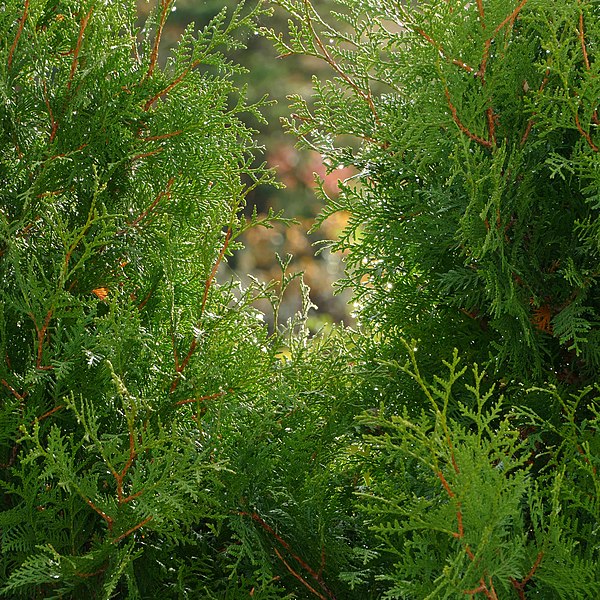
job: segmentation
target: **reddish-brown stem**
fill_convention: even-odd
[[[76,46],[73,54],[73,58],[71,68],[67,85],[67,90],[71,89],[72,82],[78,65],[78,59],[79,55],[82,45],[84,34],[86,28],[93,12],[93,6],[91,6],[87,14],[83,17],[80,25],[80,29]]]
[[[321,58],[334,69],[347,84],[367,103],[376,123],[380,122],[379,116],[375,107],[370,89],[366,92],[357,85],[351,78],[337,63],[331,55],[326,47],[318,35],[314,28],[310,14],[311,6],[308,0],[304,0],[306,12],[307,24],[313,37],[321,51]]]
[[[522,0],[512,13],[505,18],[495,29],[491,39],[493,39],[503,27],[509,23],[513,24],[515,20],[520,12],[524,7],[529,0]]]
[[[534,124],[533,116],[528,122],[520,143],[521,147],[525,144],[528,138],[532,128]],[[540,93],[543,91],[549,80],[549,69],[547,69],[543,80],[540,86],[538,93]],[[537,113],[533,113],[534,116]]]
[[[461,131],[468,137],[482,146],[486,148],[491,149],[493,144],[488,140],[482,138],[473,133],[463,124],[458,116],[456,108],[452,102],[448,88],[446,86],[445,90],[445,94],[449,108],[451,112],[452,117],[454,121]]]
[[[115,544],[127,537],[131,534],[145,525],[154,518],[151,515],[136,525],[119,536],[111,542]]]
[[[584,16],[581,7],[581,0],[577,0],[580,7],[579,30],[578,32],[585,66],[587,71],[591,69],[590,65],[585,38]],[[600,124],[597,110],[594,110],[593,114],[592,119],[595,124]]]
[[[147,152],[136,155],[131,158],[132,162],[138,160],[152,156],[158,154],[162,152],[163,148],[159,148],[152,151]]]
[[[516,590],[520,600],[526,600],[525,592],[525,588],[527,584],[531,579],[535,573],[541,562],[544,554],[544,552],[540,551],[537,556],[535,561],[532,567],[529,572],[524,579],[519,582],[513,578],[510,579],[511,583]]]
[[[485,15],[484,14],[484,10],[482,0],[477,0],[477,5],[480,18],[481,22],[481,25],[482,29],[485,29],[485,24],[484,19]]]
[[[30,315],[34,323],[36,329],[38,341],[37,357],[36,364],[36,368],[41,369],[45,368],[41,366],[42,360],[43,348],[44,342],[49,324],[53,314],[53,309],[51,308],[47,313],[43,324],[41,328],[38,326],[36,321],[32,314]]]
[[[320,587],[330,600],[335,600],[335,597],[324,582],[320,574],[310,567],[304,560],[294,553],[292,548],[288,542],[287,542],[276,533],[273,528],[266,523],[257,513],[239,512],[239,516],[245,516],[249,517],[257,523],[280,544],[301,567],[318,583]],[[326,598],[316,592],[315,593],[325,600]],[[322,557],[321,562],[324,563],[324,558]],[[300,580],[304,582],[303,578]],[[276,548],[273,549],[277,552]]]
[[[17,32],[14,40],[9,51],[8,58],[8,68],[10,69],[11,67],[13,56],[24,27],[25,22],[27,17],[29,5],[29,0],[25,0],[23,14],[19,20]]]
[[[316,596],[322,600],[327,600],[327,598],[319,592],[312,587],[304,578],[293,569],[283,557],[276,547],[274,549],[275,553],[281,561],[291,574],[305,586],[312,594]]]
[[[64,408],[64,405],[60,405],[48,411],[39,417],[38,417],[34,420],[40,421],[45,420],[43,419],[47,418],[56,412],[57,412],[63,408]]]
[[[447,481],[441,471],[436,471],[436,474],[440,480],[444,488],[450,497],[454,499],[455,495]]]
[[[160,42],[165,23],[166,23],[169,7],[171,3],[171,0],[161,0],[162,6],[162,11],[159,24],[157,30],[151,55],[150,62],[147,72],[144,79],[148,79],[152,76],[155,69],[158,58]]]
[[[581,125],[580,122],[578,113],[576,111],[575,116],[575,121],[577,128],[580,133],[585,139],[594,152],[598,152],[600,150],[593,142],[589,133],[584,130]]]
[[[175,403],[175,407],[176,406],[184,405],[194,403],[201,402],[218,398],[223,396],[229,392],[223,391],[208,395],[200,396],[202,397],[188,399],[179,401]],[[232,390],[227,390],[230,391]]]
[[[20,401],[23,401],[25,396],[18,393],[6,380],[2,379],[1,378],[0,383],[3,385],[9,390],[14,397]]]
[[[205,284],[205,286],[200,311],[201,315],[204,313],[209,291],[215,276],[227,250],[231,238],[232,232],[231,227],[228,227],[222,248],[221,249],[218,257]]]
[[[184,130],[178,130],[173,132],[165,134],[157,135],[153,136],[149,136],[141,138],[141,140],[145,142],[156,141],[160,140],[165,139],[179,135],[184,132],[182,131]]]
[[[444,59],[449,60],[454,64],[465,70],[469,73],[472,73],[476,70],[461,59],[449,59],[449,58],[442,45],[440,44],[422,29],[418,27],[414,27],[414,31],[423,37],[426,41],[437,49]]]
[[[224,242],[217,259],[205,284],[200,311],[200,315],[203,315],[208,297],[209,291],[221,263],[228,247],[232,233],[231,227],[228,227]],[[174,343],[175,361],[175,367],[178,374],[173,381],[169,393],[173,393],[177,387],[180,379],[180,375],[187,365],[197,346],[197,339],[195,336],[190,345],[188,352],[183,360],[179,365],[177,353]]]
[[[129,501],[135,497],[139,496],[142,492],[139,492],[133,496],[123,497],[123,481],[134,461],[137,456],[137,453],[135,449],[135,439],[132,431],[130,429],[129,434],[129,456],[123,468],[120,473],[113,472],[113,476],[115,479],[117,486],[117,496],[119,504],[122,504]]]
[[[58,122],[55,120],[53,112],[51,108],[50,103],[48,98],[46,82],[47,81],[43,80],[44,101],[46,105],[50,119],[51,128],[51,132],[49,140],[50,142],[54,141],[58,127]]]
[[[183,80],[188,74],[192,69],[199,65],[201,61],[195,61],[165,88],[161,91],[156,94],[145,103],[143,110],[148,111],[155,102],[161,98],[165,96]]]
[[[167,199],[171,199],[171,189],[175,178],[171,177],[167,184],[166,190],[160,192],[149,206],[135,219],[128,225],[134,228],[138,226],[140,222],[144,220],[154,209],[158,204],[162,198],[166,197]]]
[[[588,71],[590,70],[590,64],[586,46],[585,38],[584,23],[584,19],[583,12],[584,11],[580,10],[579,27],[579,35],[582,51],[585,66]],[[580,0],[577,4],[581,5]]]
[[[474,595],[479,593],[483,593],[488,600],[498,600],[491,578],[490,579],[490,589],[487,585],[483,576],[480,580],[480,584],[477,588],[470,590],[465,590],[463,594],[470,595]]]
[[[87,497],[83,496],[84,501],[106,522],[110,533],[112,530],[114,523],[113,519],[98,507],[89,499]]]

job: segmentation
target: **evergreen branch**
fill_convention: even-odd
[[[34,421],[41,421],[47,418],[56,412],[57,412],[63,408],[64,408],[64,405],[60,405],[48,411],[40,416],[35,418]]]
[[[498,600],[498,598],[493,585],[492,579],[490,576],[489,581],[491,588],[488,588],[483,576],[479,581],[480,585],[476,588],[471,590],[465,590],[464,594],[473,596],[479,593],[484,593],[485,597],[489,600]]]
[[[82,46],[84,34],[86,28],[93,12],[94,6],[92,5],[89,10],[87,14],[83,17],[80,25],[80,29],[76,46],[75,48],[67,85],[67,90],[71,89],[72,82],[78,65],[79,59],[79,54]]]
[[[131,534],[145,525],[153,519],[152,514],[130,529],[123,533],[112,541],[113,544],[115,544],[127,537]]]
[[[179,130],[169,133],[152,136],[149,136],[141,138],[141,141],[147,142],[152,141],[156,141],[173,137],[179,135],[184,132],[182,131],[184,130]]]
[[[163,150],[163,148],[159,148],[154,150],[143,153],[138,154],[132,157],[131,160],[132,162],[138,160],[152,156],[161,153]]]
[[[287,542],[267,523],[255,512],[250,513],[246,512],[239,512],[239,516],[247,516],[257,523],[279,543],[318,584],[330,600],[335,600],[335,597],[323,580],[320,574],[313,569],[299,556],[295,553],[289,543]],[[319,594],[316,595],[326,600],[326,598]],[[280,556],[276,548],[274,548],[275,552]],[[306,583],[302,577],[300,580]],[[293,574],[295,573],[290,570]]]
[[[45,317],[44,322],[40,328],[32,312],[28,314],[32,319],[37,335],[38,346],[37,351],[36,368],[42,370],[52,369],[52,366],[44,367],[41,366],[42,361],[43,347],[48,327],[53,315],[54,307],[51,307],[48,311]]]
[[[0,383],[6,387],[14,397],[20,401],[24,401],[24,399],[26,395],[26,392],[22,395],[17,392],[5,379],[0,379]]]
[[[493,145],[490,141],[482,138],[471,132],[462,122],[458,116],[456,108],[452,102],[448,88],[445,85],[444,91],[451,114],[454,121],[460,130],[471,139],[487,149],[491,149]]]
[[[189,66],[166,87],[156,94],[145,103],[143,110],[146,112],[151,108],[154,103],[165,96],[180,83],[183,81],[190,71],[200,64],[201,64],[201,60],[196,60]]]
[[[160,42],[164,27],[167,19],[169,8],[173,0],[161,0],[162,10],[160,20],[155,37],[149,65],[148,69],[142,81],[148,79],[153,75],[158,58]]]
[[[316,596],[322,600],[327,600],[327,598],[317,591],[299,574],[291,567],[283,557],[277,548],[274,548],[274,552],[291,574],[305,586],[312,594]]]
[[[48,112],[50,118],[51,130],[49,141],[51,143],[54,141],[58,127],[58,121],[55,120],[53,112],[48,98],[47,91],[46,81],[47,80],[43,79],[43,89],[44,101],[46,105]]]
[[[159,193],[148,207],[137,216],[132,222],[128,223],[129,227],[136,228],[156,207],[162,198],[166,197],[169,201],[171,198],[171,189],[175,179],[174,177],[171,177],[167,184],[166,190]],[[123,233],[126,231],[123,230],[116,233]]]
[[[8,60],[8,69],[12,68],[11,67],[13,56],[22,33],[27,16],[29,7],[29,0],[25,0],[23,12],[22,16],[19,20],[17,32],[14,40],[9,51]]]
[[[591,67],[589,59],[585,37],[584,16],[583,11],[581,4],[581,0],[578,0],[578,5],[580,8],[579,22],[579,26],[578,33],[582,51],[584,62],[585,67],[588,72],[591,70]],[[593,114],[592,119],[595,124],[600,124],[597,110],[594,110]]]
[[[112,531],[114,524],[114,520],[97,506],[96,506],[94,502],[82,493],[78,488],[77,490],[85,502],[106,522],[109,532],[113,532]]]
[[[323,54],[316,56],[321,58],[334,69],[351,88],[367,103],[376,123],[380,123],[379,115],[374,104],[372,94],[369,88],[366,93],[340,66],[331,55],[326,46],[322,41],[320,37],[315,30],[310,13],[311,9],[316,12],[309,0],[303,0],[306,11],[306,23],[312,36]]]
[[[581,125],[579,118],[578,109],[575,112],[575,123],[577,128],[579,132],[586,141],[590,147],[594,152],[599,152],[600,148],[593,143],[591,136],[589,132],[585,131]]]
[[[516,590],[520,600],[526,600],[525,592],[525,588],[527,584],[532,578],[540,564],[542,560],[544,553],[543,551],[540,551],[537,556],[535,561],[532,567],[529,572],[524,579],[519,582],[513,578],[510,578],[511,583]]]
[[[230,392],[234,390],[226,390],[228,391],[223,391],[207,395],[202,396],[197,398],[193,398],[179,401],[175,403],[175,406],[178,406],[192,403],[201,402],[218,398],[223,396]]]
[[[525,131],[522,137],[520,142],[520,146],[523,147],[527,140],[534,124],[534,118],[533,118],[536,114],[536,112],[533,112],[531,117],[528,121]],[[539,94],[543,91],[547,84],[549,80],[550,69],[547,67],[545,75],[539,88],[538,93]],[[524,85],[528,83],[525,81]]]
[[[509,23],[513,24],[517,17],[520,12],[524,7],[529,0],[521,0],[520,4],[516,7],[514,11],[503,20],[495,29],[493,34],[490,39],[492,39],[499,33],[502,28]]]
[[[200,310],[200,316],[203,315],[208,297],[209,291],[221,263],[223,259],[231,239],[232,231],[231,225],[227,230],[224,242],[210,274],[205,283],[203,295]],[[193,338],[187,353],[183,361],[179,365],[177,352],[174,344],[175,360],[175,367],[177,374],[171,385],[170,393],[173,393],[177,387],[180,379],[180,375],[187,365],[197,346],[197,337]]]

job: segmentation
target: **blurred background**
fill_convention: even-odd
[[[271,229],[260,227],[249,230],[243,240],[246,249],[230,260],[228,268],[245,283],[249,274],[265,282],[282,277],[276,256],[293,255],[290,271],[303,271],[305,283],[311,288],[310,296],[319,311],[312,311],[308,322],[312,330],[331,322],[351,323],[348,292],[334,294],[334,284],[343,274],[343,256],[332,253],[320,243],[328,239],[335,239],[344,227],[346,215],[338,213],[326,221],[316,233],[307,234],[323,205],[315,194],[315,174],[324,180],[324,188],[328,195],[336,195],[338,182],[352,175],[351,171],[343,169],[327,174],[319,153],[295,148],[295,138],[284,131],[279,119],[289,115],[287,95],[300,94],[306,98],[311,96],[311,78],[314,73],[328,79],[331,75],[319,60],[294,56],[280,59],[269,41],[250,32],[238,32],[247,48],[233,53],[232,59],[249,71],[238,77],[239,86],[248,84],[247,98],[251,103],[259,101],[266,93],[275,102],[263,110],[267,125],[253,119],[247,123],[258,131],[257,138],[265,153],[256,159],[275,169],[277,179],[284,187],[262,186],[253,191],[248,198],[246,211],[249,216],[255,206],[259,214],[266,214],[270,206],[276,212],[283,209],[285,218],[295,218],[299,223],[288,228],[278,225]],[[161,39],[163,51],[175,45],[184,29],[192,22],[200,30],[224,7],[230,10],[237,4],[236,0],[177,0]],[[301,299],[297,280],[287,293],[280,311],[280,320],[284,321],[300,309]],[[260,24],[285,31],[287,18],[283,11],[274,14]],[[138,0],[140,23],[144,21],[149,12],[155,9],[159,0]],[[327,12],[329,0],[317,0],[314,5]]]

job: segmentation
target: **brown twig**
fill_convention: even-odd
[[[167,18],[168,10],[172,0],[161,0],[162,4],[162,11],[159,24],[157,30],[151,55],[149,67],[142,81],[151,77],[154,71],[158,59],[159,49],[162,34]]]
[[[193,398],[179,401],[175,403],[175,406],[185,405],[187,404],[201,402],[218,398],[223,396],[232,391],[231,389],[227,391],[223,391],[207,395],[202,396],[197,398]]]
[[[273,528],[260,517],[257,513],[239,512],[239,516],[247,516],[257,523],[281,545],[290,555],[311,577],[315,581],[327,596],[325,597],[310,588],[315,594],[324,600],[335,600],[335,597],[323,580],[320,573],[317,572],[300,557],[295,553],[289,543],[284,540],[281,536],[277,534]],[[275,551],[291,573],[298,578],[308,587],[307,582],[287,565],[276,548],[274,548]],[[323,556],[324,551],[322,550],[321,564],[325,564]]]
[[[575,115],[575,123],[579,132],[584,138],[593,151],[596,152],[600,151],[600,150],[593,142],[589,133],[585,131],[582,127],[580,123],[578,112],[576,110]]]
[[[25,0],[23,13],[19,21],[17,32],[14,40],[9,51],[8,58],[8,68],[10,69],[11,67],[13,56],[24,27],[25,22],[27,17],[29,5],[29,0]]]
[[[136,228],[154,209],[157,206],[161,199],[165,197],[170,200],[171,196],[171,189],[175,179],[174,177],[171,177],[168,182],[165,191],[161,191],[155,198],[150,205],[131,222],[127,224],[132,228]]]
[[[32,423],[32,424],[36,421],[42,421],[63,408],[64,408],[64,405],[60,405],[48,411],[39,417],[36,417]]]
[[[532,118],[530,118],[528,122],[524,133],[522,137],[520,142],[520,146],[523,147],[527,140],[534,124],[534,117],[536,114],[534,111]],[[538,93],[540,93],[543,91],[549,80],[549,76],[550,72],[548,67],[547,69],[545,75],[539,88]]]
[[[42,361],[43,347],[48,327],[53,315],[53,307],[47,313],[43,324],[41,328],[38,325],[36,320],[34,316],[30,312],[30,317],[32,318],[37,334],[38,347],[37,352],[36,369],[44,369],[49,367],[42,367],[41,365]]]
[[[111,533],[114,523],[113,519],[98,507],[89,499],[85,496],[82,495],[82,497],[87,504],[107,523],[108,529]]]
[[[473,133],[463,124],[458,116],[456,108],[452,102],[448,88],[446,86],[445,90],[445,94],[449,108],[451,112],[452,117],[454,121],[459,128],[465,135],[482,146],[486,148],[491,149],[493,145],[489,140],[486,140],[479,136]]]
[[[187,76],[190,71],[200,64],[201,60],[196,60],[177,77],[165,88],[156,94],[146,102],[143,108],[144,111],[148,111],[154,103],[165,96],[183,80]]]
[[[291,574],[305,586],[312,594],[316,596],[322,600],[327,600],[327,598],[319,592],[312,587],[305,579],[292,568],[283,557],[276,547],[274,549],[275,553],[281,561]]]
[[[54,141],[58,127],[58,122],[55,120],[53,112],[48,98],[46,82],[44,78],[43,83],[44,99],[48,112],[50,118],[51,128],[51,132],[49,140],[50,142]]]
[[[322,53],[320,57],[336,71],[349,86],[367,103],[376,123],[380,123],[379,116],[373,101],[371,90],[369,88],[366,92],[358,86],[346,72],[342,69],[331,55],[326,46],[325,46],[314,28],[310,14],[310,10],[314,9],[308,0],[304,0],[306,14],[307,24],[311,33]]]
[[[535,573],[541,562],[544,554],[544,552],[540,551],[537,556],[535,561],[532,567],[529,572],[524,579],[519,582],[513,578],[510,578],[511,583],[516,590],[520,600],[526,600],[525,591],[524,591],[527,584],[531,579]]]
[[[204,313],[206,304],[208,297],[209,291],[221,263],[228,247],[232,233],[231,227],[228,227],[224,242],[216,261],[207,280],[206,280],[201,304],[200,313],[201,317]],[[177,387],[180,379],[180,375],[187,365],[197,346],[197,339],[195,336],[190,345],[188,352],[183,360],[180,364],[174,340],[175,367],[177,374],[171,385],[170,393],[173,393]]]
[[[147,142],[152,141],[156,141],[160,140],[165,139],[179,135],[184,132],[182,131],[184,130],[178,130],[173,132],[165,134],[157,135],[153,136],[149,136],[141,138],[141,141]]]
[[[152,514],[145,519],[136,525],[119,536],[112,541],[113,544],[115,544],[127,537],[132,533],[139,529],[153,519]]]
[[[23,402],[26,394],[20,395],[6,380],[2,379],[1,378],[0,383],[6,387],[16,399]]]
[[[493,34],[490,39],[493,39],[506,24],[510,23],[512,24],[516,19],[521,10],[522,10],[528,1],[529,0],[522,0],[512,13],[505,18],[496,28]]]
[[[67,90],[71,89],[73,78],[78,65],[78,59],[80,51],[82,46],[84,34],[86,28],[93,12],[94,8],[95,7],[91,6],[87,14],[83,17],[80,25],[80,29],[76,46],[73,54],[73,58],[71,66],[69,77],[67,84]]]

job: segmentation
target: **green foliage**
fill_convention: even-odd
[[[599,154],[596,139],[598,84],[593,53],[600,31],[594,2],[461,2],[449,1],[423,2],[412,8],[401,3],[340,0],[335,25],[325,21],[308,1],[280,1],[293,18],[288,37],[271,32],[281,53],[304,53],[321,58],[333,68],[334,80],[315,83],[315,110],[296,96],[288,127],[305,143],[318,149],[330,166],[354,165],[360,178],[343,183],[341,198],[331,202],[324,216],[343,209],[352,214],[347,231],[333,247],[350,250],[350,284],[364,308],[361,316],[387,331],[397,328],[407,337],[434,341],[438,351],[449,351],[459,335],[461,349],[477,338],[478,342],[470,351],[476,361],[494,364],[495,371],[510,379],[577,381],[578,385],[592,379],[598,366],[597,178]],[[453,322],[452,335],[444,337],[447,322]],[[347,144],[348,134],[360,143]]]
[[[314,80],[314,105],[296,96],[288,125],[304,144],[317,149],[330,167],[353,166],[357,175],[340,184],[341,197],[329,200],[322,217],[349,210],[349,225],[332,247],[347,251],[348,275],[339,285],[354,288],[358,330],[335,326],[311,335],[306,318],[313,305],[301,275],[289,272],[291,257],[280,258],[281,281],[244,286],[217,273],[249,227],[270,227],[281,215],[243,217],[247,194],[273,175],[255,162],[256,144],[243,116],[260,117],[264,100],[250,107],[233,81],[240,70],[226,55],[240,46],[237,30],[247,30],[269,13],[260,6],[220,12],[203,30],[187,27],[165,62],[158,62],[159,40],[174,2],[161,0],[138,32],[133,2],[27,2],[5,2],[0,13],[0,503],[0,594],[9,598],[318,598],[322,600],[395,598],[580,599],[600,596],[600,479],[598,331],[597,67],[592,53],[600,27],[594,2],[441,1],[418,4],[341,0],[329,23],[308,1],[280,0],[291,16],[289,35],[270,32],[281,54],[298,53],[322,59],[335,74],[331,81]],[[281,323],[281,301],[299,283],[303,310]],[[259,299],[272,308],[272,329],[254,304]]]

